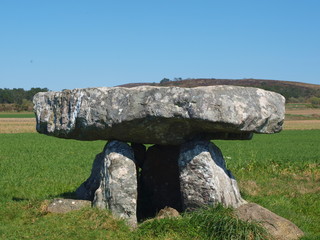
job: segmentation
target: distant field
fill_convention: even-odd
[[[36,120],[33,118],[0,118],[0,133],[31,133],[36,132]]]
[[[286,106],[286,110],[297,109],[304,109],[308,108],[308,104],[306,103],[287,103]]]
[[[320,129],[320,109],[301,109],[299,110],[287,110],[286,119],[284,125],[284,130],[301,130],[316,129]],[[36,120],[33,113],[25,113],[19,114],[15,113],[7,114],[0,113],[0,133],[25,133],[30,132],[28,133],[36,132],[35,128]]]
[[[286,106],[286,112],[284,125],[284,129],[287,130],[299,130],[316,129],[320,129],[320,109],[318,108],[300,108],[301,104],[295,104],[297,105],[293,105],[290,107]]]
[[[320,117],[320,109],[318,108],[306,108],[304,109],[288,109],[286,110],[286,114],[299,115],[319,115]]]
[[[320,120],[320,108],[291,108],[287,107],[286,110],[285,120]]]
[[[320,129],[320,120],[294,120],[290,121],[285,121],[284,125],[284,129],[287,130],[305,130]]]

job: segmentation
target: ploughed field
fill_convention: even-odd
[[[0,133],[27,133],[36,132],[35,125],[36,122],[34,113],[27,112],[19,113],[12,113],[0,112]]]
[[[285,121],[284,125],[284,129],[288,130],[297,129],[320,129],[320,108],[309,108],[304,104],[287,104],[286,107]]]
[[[94,141],[90,142],[60,139],[35,133],[35,120],[30,114],[21,119],[16,116],[0,114],[0,235],[0,239],[205,239],[198,236],[196,232],[192,233],[181,225],[177,226],[170,222],[162,222],[161,231],[147,226],[132,232],[121,222],[112,219],[109,214],[100,212],[94,209],[87,209],[63,215],[45,213],[46,200],[58,197],[72,197],[75,190],[89,175],[95,155],[102,151],[106,141]],[[213,141],[221,150],[230,169],[238,181],[242,195],[246,200],[258,203],[277,214],[291,221],[304,231],[306,235],[303,239],[320,239],[320,126],[319,111],[313,112],[306,110],[288,109],[285,124],[285,130],[278,134],[266,135],[255,135],[251,141]],[[298,115],[302,115],[304,119],[296,119]],[[307,117],[313,115],[313,120]]]

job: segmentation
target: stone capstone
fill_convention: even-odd
[[[106,146],[104,150],[101,154],[98,154],[94,162],[91,175],[76,191],[77,195],[80,199],[87,199],[93,201],[93,206],[104,209],[110,209],[113,214],[117,217],[126,219],[130,226],[135,226],[137,222],[136,214],[137,202],[137,181],[136,168],[133,151],[129,145],[123,142],[115,141],[111,141]]]
[[[181,147],[178,162],[180,174],[180,187],[182,195],[183,210],[192,209],[206,205],[213,205],[221,202],[224,206],[237,207],[245,203],[245,201],[241,197],[237,183],[235,179],[229,170],[227,170],[225,162],[220,149],[212,143],[208,141],[199,141],[195,140],[184,144]]]
[[[249,87],[226,86],[221,85],[191,88],[139,86],[132,88],[122,88],[118,87],[110,88],[94,88],[67,90],[60,92],[47,92],[37,93],[33,99],[37,122],[36,128],[38,132],[62,138],[70,138],[82,140],[118,140],[127,142],[160,144],[161,145],[178,145],[195,138],[208,139],[250,139],[253,133],[273,133],[281,131],[284,118],[284,97],[277,93]]]
[[[91,174],[89,178],[77,188],[76,193],[76,194],[80,199],[93,201],[94,200],[95,192],[99,187],[105,176],[105,170],[101,168],[105,167],[104,166],[105,157],[105,153],[104,151],[101,153],[97,154],[94,160],[91,171]]]

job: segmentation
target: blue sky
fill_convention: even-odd
[[[229,78],[233,79],[250,78],[285,80],[320,84],[320,0],[314,0],[196,0],[127,1],[89,0],[37,0],[0,0],[0,88],[17,88],[46,87],[53,90],[106,86],[113,86],[133,82],[158,82],[164,78]]]

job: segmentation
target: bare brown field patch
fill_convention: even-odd
[[[252,196],[257,196],[260,192],[261,189],[260,188],[255,181],[251,180],[247,180],[249,181],[239,181],[239,185],[241,190],[248,194]]]
[[[29,133],[36,132],[36,120],[33,118],[0,118],[0,133]]]
[[[284,124],[284,130],[307,130],[316,129],[320,129],[320,120],[293,120],[289,121],[285,121]]]
[[[286,109],[286,114],[301,115],[320,115],[320,109],[316,108],[308,108],[306,109]]]

